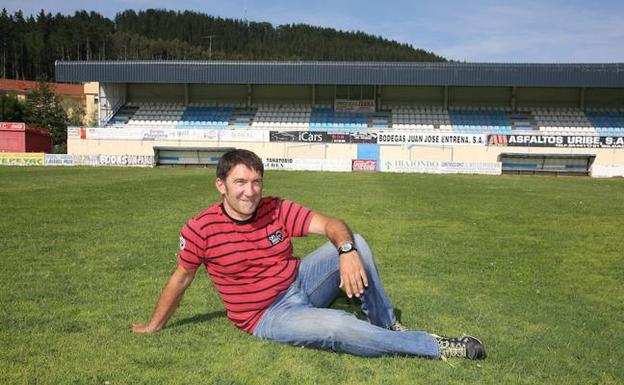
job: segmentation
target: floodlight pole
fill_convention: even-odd
[[[216,35],[207,35],[202,37],[205,39],[209,39],[209,60],[211,60],[212,43],[212,39],[216,37]]]

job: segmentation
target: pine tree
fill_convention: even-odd
[[[12,93],[6,94],[0,94],[0,121],[5,122],[22,122],[24,118],[24,107],[23,103],[19,101],[16,94]]]
[[[25,18],[20,10],[11,15],[4,8],[0,13],[0,76],[16,79],[54,78],[54,60],[147,60],[151,59],[180,60],[223,60],[324,60],[385,61],[446,61],[442,57],[410,46],[358,31],[347,32],[301,24],[287,24],[274,27],[271,23],[221,18],[190,11],[179,12],[153,9],[137,12],[130,10],[119,13],[111,20],[95,12],[77,11],[73,15],[51,14],[43,11]]]
[[[37,88],[30,93],[27,97],[25,112],[25,121],[31,126],[46,129],[50,132],[53,146],[53,152],[57,153],[62,152],[66,148],[67,130],[67,114],[63,108],[61,99],[51,91],[49,84],[44,81],[39,81]]]

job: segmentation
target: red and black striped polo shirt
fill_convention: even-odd
[[[261,200],[255,213],[251,219],[241,222],[230,218],[224,210],[222,203],[216,203],[188,221],[181,230],[180,249],[177,262],[185,268],[196,268],[204,264],[226,309],[229,320],[237,327],[251,333],[264,312],[280,294],[287,290],[296,277],[299,260],[293,256],[293,248],[290,237],[306,236],[314,213],[308,209],[293,202],[273,197],[266,197]]]

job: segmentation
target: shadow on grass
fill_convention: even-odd
[[[216,318],[226,317],[226,310],[221,310],[203,314],[199,314],[194,316],[176,321],[168,325],[168,328],[180,327],[189,324],[193,324],[211,321]],[[345,297],[336,299],[329,307],[332,308],[346,311],[351,313],[360,319],[366,320],[366,316],[362,312],[360,308],[361,303],[359,299],[348,299]],[[393,310],[398,321],[401,321],[401,310],[396,308]]]
[[[203,314],[195,315],[195,316],[179,320],[172,323],[167,327],[169,328],[178,327],[183,326],[188,324],[192,324],[211,321],[216,318],[226,317],[226,313],[225,309],[220,311],[216,311]]]
[[[345,296],[339,296],[331,303],[329,307],[333,309],[342,310],[353,314],[359,319],[366,320],[367,318],[364,314],[361,309],[361,300],[358,298],[352,298],[350,299]],[[397,321],[401,321],[402,312],[399,308],[394,308],[394,313]]]

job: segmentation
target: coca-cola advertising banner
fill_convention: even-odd
[[[352,163],[352,171],[357,172],[375,172],[377,169],[377,160],[353,160]]]
[[[0,130],[15,131],[24,131],[26,127],[25,123],[5,122],[0,122]]]

